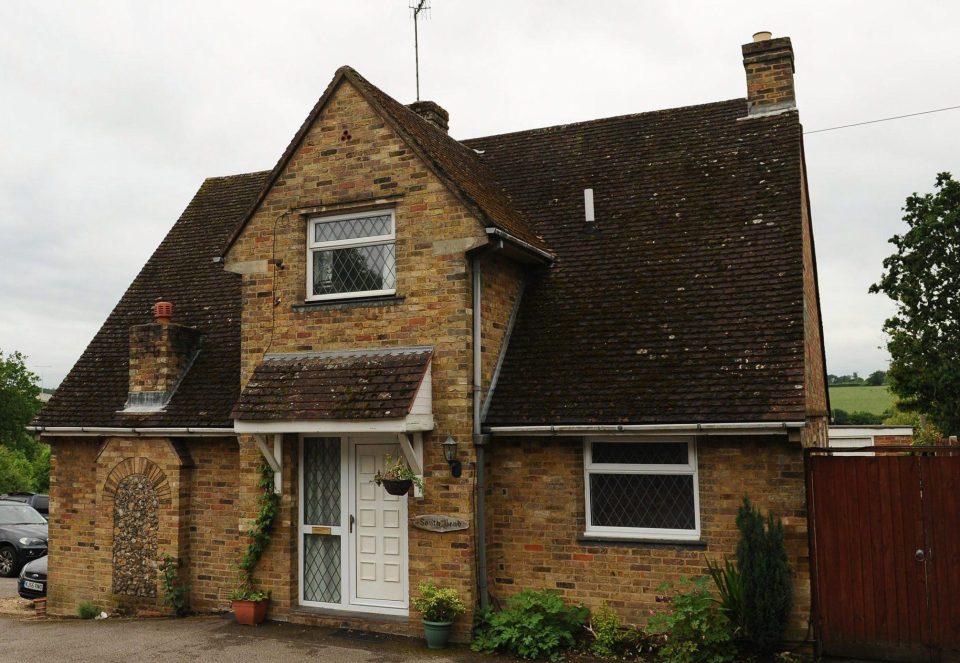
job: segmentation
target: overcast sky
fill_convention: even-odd
[[[21,350],[48,387],[59,383],[205,177],[271,168],[339,65],[349,64],[401,102],[414,100],[413,33],[407,0],[276,2],[206,1],[0,2],[0,350]],[[761,28],[793,39],[800,118],[808,130],[960,104],[960,2],[758,2],[436,0],[421,28],[421,94],[450,110],[452,136],[463,138],[746,96],[740,46]],[[829,372],[868,372],[887,365],[880,327],[893,308],[882,296],[866,294],[891,248],[885,241],[902,227],[900,207],[911,192],[931,190],[937,171],[960,173],[960,110],[806,136],[806,144]]]

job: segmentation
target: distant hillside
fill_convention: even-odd
[[[860,411],[881,415],[887,410],[893,407],[896,399],[886,386],[830,386],[829,391],[831,408],[844,410],[850,413]]]

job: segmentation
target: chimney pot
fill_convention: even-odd
[[[428,122],[448,133],[449,113],[438,104],[432,101],[417,101],[408,105],[409,108]]]
[[[174,311],[174,307],[172,303],[167,301],[159,301],[154,304],[153,308],[153,312],[155,320],[158,324],[165,325],[169,324],[173,316]]]
[[[755,34],[752,42],[742,45],[743,61],[747,82],[748,117],[796,109],[796,100],[794,82],[794,55],[790,37],[772,38],[771,32],[763,31]]]

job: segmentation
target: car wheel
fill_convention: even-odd
[[[8,546],[0,548],[0,577],[13,577],[16,573],[16,555],[14,549]]]

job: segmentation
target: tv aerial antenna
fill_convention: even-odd
[[[412,12],[414,26],[415,48],[416,89],[416,100],[420,101],[419,72],[419,59],[418,36],[418,21],[422,13],[426,12],[425,16],[429,16],[430,5],[428,0],[417,0],[414,4],[408,5]]]

